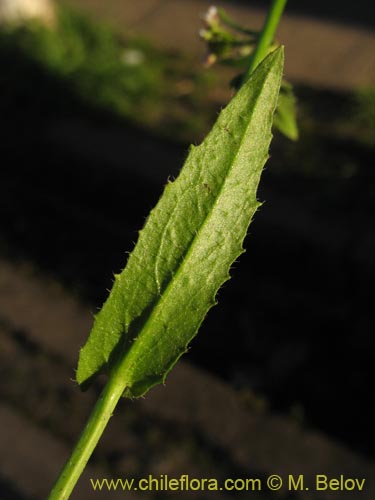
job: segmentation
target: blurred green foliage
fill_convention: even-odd
[[[56,24],[52,29],[35,22],[0,29],[0,113],[8,124],[19,116],[18,124],[29,112],[33,121],[46,114],[80,112],[76,107],[78,102],[115,118],[128,121],[156,134],[176,141],[197,142],[204,136],[214,120],[219,106],[230,98],[230,90],[222,82],[227,82],[239,72],[237,67],[217,67],[204,70],[196,57],[158,49],[146,40],[117,34],[111,27],[70,9],[60,7]],[[291,171],[310,176],[340,176],[359,170],[358,147],[367,155],[367,149],[375,143],[375,88],[370,88],[344,93],[301,87],[296,88],[299,104],[298,117],[300,132],[300,144],[282,144],[280,155],[285,157],[280,171]],[[320,153],[327,155],[327,147],[332,153],[332,161],[322,160]],[[287,126],[296,135],[293,125],[284,119],[279,125]],[[345,147],[337,147],[338,141],[345,141]],[[71,103],[67,90],[76,100]],[[284,106],[290,106],[290,99],[285,99]],[[286,118],[280,114],[275,120]],[[350,170],[346,166],[349,156]],[[353,155],[347,151],[349,144]],[[278,171],[277,161],[273,171]]]
[[[2,33],[2,43],[14,44],[32,59],[42,64],[52,72],[68,81],[84,99],[93,99],[97,102],[112,106],[122,112],[128,112],[130,99],[140,99],[142,103],[150,93],[160,92],[162,76],[162,61],[151,57],[150,48],[134,42],[131,46],[134,51],[138,50],[138,60],[133,63],[126,58],[126,51],[130,48],[116,37],[108,27],[102,24],[94,23],[86,17],[69,10],[61,9],[59,13],[57,25],[51,29],[34,21],[21,26],[9,27]]]
[[[145,40],[138,38],[126,38],[117,34],[106,24],[92,20],[86,16],[70,9],[59,8],[56,25],[50,28],[35,21],[29,21],[25,24],[3,27],[0,32],[0,48],[2,54],[6,49],[17,50],[30,60],[38,64],[46,72],[60,80],[82,101],[90,105],[115,114],[121,118],[127,118],[147,126],[162,125],[161,129],[167,135],[172,134],[176,138],[183,138],[188,134],[203,133],[202,123],[205,118],[192,119],[201,106],[213,77],[193,69],[193,65],[185,63],[181,55],[164,52],[155,48]],[[16,83],[34,87],[33,74],[24,75],[29,81]]]

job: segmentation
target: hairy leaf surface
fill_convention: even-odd
[[[267,57],[220,115],[211,132],[199,147],[192,147],[179,177],[173,182],[168,183],[157,205],[151,212],[122,273],[116,276],[112,290],[101,311],[96,317],[89,339],[81,350],[77,373],[77,381],[84,385],[101,371],[110,372],[113,367],[121,365],[126,396],[133,397],[141,396],[152,386],[164,380],[167,373],[186,350],[189,343],[196,333],[207,312],[215,303],[215,297],[219,288],[229,277],[230,266],[243,251],[242,245],[249,223],[259,204],[256,198],[256,192],[262,170],[267,158],[271,135],[272,118],[277,103],[283,64],[283,49],[279,48]]]

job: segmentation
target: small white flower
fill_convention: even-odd
[[[210,6],[207,11],[203,18],[205,24],[209,27],[217,26],[219,23],[219,17],[218,10],[216,6]]]

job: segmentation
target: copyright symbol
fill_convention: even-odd
[[[274,490],[272,491],[280,490],[282,486],[282,479],[280,476],[276,475],[272,475],[268,477],[267,481],[267,485],[269,489],[270,490]]]

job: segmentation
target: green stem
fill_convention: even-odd
[[[269,48],[274,40],[276,31],[282,14],[286,4],[287,0],[273,0],[272,4],[269,10],[263,27],[259,37],[258,42],[250,59],[248,68],[243,78],[244,83],[250,76],[253,71],[268,53]]]
[[[67,500],[82,473],[104,430],[119,400],[125,389],[126,383],[123,374],[123,362],[116,365],[111,373],[110,377],[97,402],[77,443],[68,461],[62,471],[49,496],[49,500]],[[273,41],[276,30],[287,0],[274,0],[267,17],[256,47],[249,64],[244,80],[246,80],[257,66],[267,54],[270,46]]]
[[[78,441],[68,461],[62,471],[50,494],[48,500],[67,500],[83,471],[103,432],[125,388],[125,384],[121,375],[121,365],[118,365],[113,371],[96,404]]]
[[[258,32],[254,30],[247,29],[240,25],[228,16],[228,15],[224,9],[220,8],[219,7],[218,12],[218,13],[220,20],[228,26],[240,32],[251,36],[255,38],[256,37],[258,36]]]

